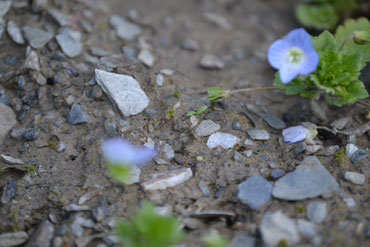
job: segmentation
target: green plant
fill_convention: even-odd
[[[200,114],[208,108],[206,105],[204,105],[200,106],[196,111],[188,111],[186,115],[189,116],[194,115],[198,115]]]
[[[185,236],[184,232],[180,228],[180,222],[174,217],[170,217],[161,215],[156,212],[153,205],[149,203],[145,203],[136,214],[132,217],[130,221],[117,221],[116,228],[117,235],[123,246],[128,247],[166,247],[177,243],[182,240]]]
[[[202,238],[204,244],[208,247],[224,247],[228,245],[229,243],[229,241],[224,236],[220,235],[219,234],[215,232],[210,232],[212,233],[205,234]]]

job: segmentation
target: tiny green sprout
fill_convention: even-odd
[[[353,39],[356,44],[358,44],[362,45],[370,43],[370,32],[368,31],[355,31],[353,35],[354,35]]]
[[[174,96],[179,97],[180,96],[180,92],[179,91],[175,91],[174,94]]]
[[[149,203],[145,203],[133,217],[128,221],[117,221],[116,226],[116,233],[123,246],[128,247],[167,247],[177,243],[185,237],[185,233],[180,229],[180,223],[177,218],[161,215],[156,212],[154,206]]]
[[[231,91],[220,88],[215,87],[213,88],[208,88],[206,89],[208,94],[208,99],[212,102],[214,102],[222,100],[228,98],[230,96],[230,92]]]
[[[299,213],[304,213],[305,211],[306,210],[304,205],[297,205],[296,208]]]
[[[228,239],[221,235],[215,232],[211,232],[203,236],[202,240],[205,245],[205,246],[210,247],[224,247],[229,245],[229,243]]]
[[[340,150],[335,153],[335,159],[338,163],[339,167],[342,167],[343,165],[343,160],[345,156],[345,149],[343,146]]]
[[[186,115],[189,116],[194,115],[198,115],[200,114],[208,108],[206,105],[204,105],[200,106],[196,111],[188,111]]]
[[[35,171],[35,167],[33,165],[29,165],[28,168],[28,169],[30,172],[34,172]]]
[[[130,165],[117,164],[109,163],[107,162],[106,164],[110,174],[112,175],[113,179],[124,184],[130,179],[131,169],[132,171],[132,166]]]
[[[288,243],[286,239],[281,239],[277,245],[277,247],[287,247],[288,245]]]

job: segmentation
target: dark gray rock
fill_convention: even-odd
[[[280,199],[289,200],[303,200],[309,198],[313,198],[317,197],[321,195],[329,195],[339,191],[339,186],[335,179],[329,172],[320,162],[315,156],[309,156],[303,160],[301,164],[296,168],[296,170],[288,174],[276,181],[272,193],[273,196]]]
[[[7,94],[5,90],[1,89],[0,90],[0,104],[6,105],[9,106],[9,99]]]
[[[286,123],[282,120],[276,116],[272,114],[264,113],[258,115],[271,127],[275,129],[284,129],[286,127]]]
[[[254,174],[248,179],[244,182],[238,185],[238,197],[243,203],[247,204],[250,208],[255,209],[257,209],[265,203],[271,199],[272,185],[266,180],[257,174]]]
[[[27,141],[33,141],[39,138],[40,134],[38,130],[34,127],[33,128],[25,130],[25,132],[23,134],[23,139]]]
[[[89,121],[87,113],[84,110],[79,104],[73,104],[70,111],[67,116],[67,122],[72,125],[80,124],[82,123],[86,123]]]
[[[2,195],[1,199],[1,203],[5,204],[9,202],[16,194],[17,190],[16,184],[14,182],[12,178],[9,178],[7,184],[4,186]]]
[[[285,172],[283,170],[279,169],[273,169],[270,174],[270,177],[274,179],[277,179],[285,174]]]
[[[356,164],[357,163],[366,158],[369,156],[369,153],[362,149],[359,149],[355,152],[354,153],[351,158],[352,163]]]

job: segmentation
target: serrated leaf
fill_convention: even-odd
[[[155,210],[153,205],[149,203],[145,203],[130,221],[118,221],[116,224],[116,229],[117,235],[124,247],[145,247],[149,246],[154,247],[167,247],[177,243],[183,239],[185,235],[183,231],[180,230],[180,222],[174,217],[159,215]]]
[[[296,16],[299,22],[304,26],[317,29],[319,30],[328,29],[334,28],[340,19],[337,12],[336,12],[334,7],[330,4],[326,3],[322,4],[313,4],[313,5],[305,3],[300,3],[296,9]]]
[[[363,17],[356,20],[350,19],[345,22],[344,25],[339,26],[336,31],[335,35],[335,39],[341,44],[351,35],[356,31],[365,31],[370,32],[370,21],[366,18]],[[348,51],[355,50],[363,54],[363,58],[364,62],[369,62],[370,60],[370,44],[359,45],[354,42],[353,40],[349,40],[345,45],[343,49],[344,53],[347,49]]]

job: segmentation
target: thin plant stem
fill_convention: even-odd
[[[262,88],[247,88],[232,90],[228,93],[231,94],[229,95],[234,94],[248,92],[265,91],[271,91],[278,90],[282,90],[282,89],[275,87],[264,87]]]
[[[352,34],[345,39],[342,44],[339,50],[339,51],[343,51],[342,50],[347,42],[354,38],[355,34],[354,33]]]
[[[370,108],[370,104],[367,103],[359,100],[357,100],[356,103],[367,107]]]

